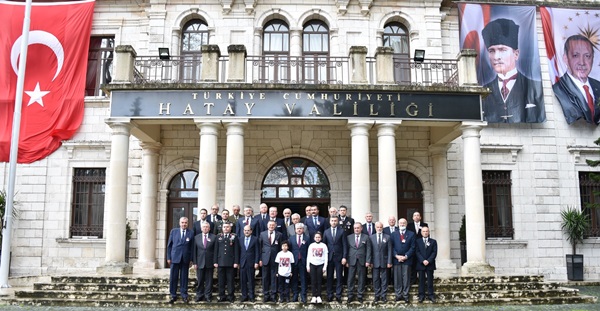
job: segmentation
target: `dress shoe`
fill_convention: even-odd
[[[400,297],[396,297],[395,301],[398,302],[402,300],[402,298]]]
[[[333,296],[328,296],[327,299],[328,302],[333,302],[334,300]]]
[[[379,301],[379,297],[375,297],[373,302],[375,303]]]
[[[187,297],[185,298],[183,298],[183,303],[187,304],[189,301]]]
[[[336,300],[338,303],[342,303],[342,298],[341,297],[337,297]]]
[[[410,303],[408,298],[406,298],[405,300],[404,298],[404,302],[408,304],[409,303]]]
[[[380,302],[384,303],[388,302],[387,301],[386,297],[381,297],[380,300]]]
[[[235,297],[233,297],[233,296],[229,298],[229,302],[232,303],[234,303]]]
[[[348,297],[347,303],[349,303],[353,302],[354,298],[352,297]]]
[[[197,296],[194,301],[197,302],[201,302],[199,301],[204,300],[203,297]]]
[[[292,298],[292,302],[298,302],[298,296],[296,295],[295,294]]]
[[[250,298],[249,301],[253,303],[257,300],[254,298]]]
[[[172,298],[169,300],[169,304],[174,304],[176,300],[176,298]]]
[[[248,298],[241,298],[240,301],[240,303],[243,303],[248,301]]]
[[[302,299],[301,297],[301,302],[304,303],[308,302],[307,301],[307,300],[304,296]]]
[[[212,299],[210,298],[206,298],[205,302],[210,303],[211,303]]]
[[[433,303],[436,303],[436,299],[434,297],[430,297],[430,301]]]
[[[424,299],[425,298],[419,297],[418,301],[419,303],[423,303]]]
[[[220,302],[226,302],[225,298],[222,298],[222,297],[218,299],[218,302],[222,303]]]
[[[361,297],[359,297],[358,300],[359,303],[363,303],[363,298]]]

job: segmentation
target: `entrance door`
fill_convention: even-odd
[[[193,224],[197,219],[198,210],[197,206],[198,198],[198,172],[189,170],[178,174],[170,181],[169,188],[167,210],[167,221],[165,243],[165,252],[170,232],[174,228],[179,228],[179,219],[182,217],[188,217],[188,228],[192,229]],[[166,253],[165,256],[165,267],[169,267],[166,261]]]
[[[398,218],[406,218],[409,223],[411,222],[413,213],[418,211],[423,218],[423,197],[422,192],[423,190],[422,185],[417,177],[411,173],[404,171],[397,171],[397,194]]]

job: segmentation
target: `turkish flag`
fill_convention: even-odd
[[[46,157],[60,147],[62,141],[71,138],[79,128],[83,118],[87,61],[94,4],[94,1],[73,2],[32,3],[28,51],[23,95],[18,157],[18,163],[31,163]],[[17,83],[17,77],[25,7],[24,3],[1,1],[0,7],[0,162],[9,162],[10,147]]]

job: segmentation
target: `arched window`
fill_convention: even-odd
[[[408,31],[405,26],[397,22],[386,24],[383,34],[383,46],[388,47],[392,47],[394,54],[394,75],[396,83],[401,84],[406,84],[410,85],[411,80],[410,77],[410,51]]]
[[[265,25],[263,35],[263,51],[264,61],[262,66],[260,82],[271,83],[284,83],[289,82],[290,78],[289,63],[289,47],[290,37],[288,25],[282,20],[278,19],[275,19],[270,21]]]
[[[190,170],[187,170],[175,175],[169,184],[168,193],[168,199],[167,236],[171,229],[179,227],[179,219],[182,217],[188,217],[190,226],[196,220],[197,210],[198,186],[198,172]]]
[[[396,173],[397,183],[397,194],[398,218],[406,218],[408,222],[411,222],[413,213],[418,211],[423,217],[423,188],[419,179],[412,173],[404,171],[399,171]]]
[[[182,60],[181,67],[181,82],[187,83],[200,81],[201,69],[201,58],[202,54],[201,49],[202,45],[208,44],[209,38],[209,34],[207,25],[203,20],[195,19],[186,23],[182,29],[181,56]]]
[[[304,25],[303,32],[303,71],[304,75],[303,77],[304,83],[328,83],[330,79],[328,70],[329,66],[330,47],[329,36],[329,28],[323,21],[317,20],[311,20]]]
[[[281,209],[286,208],[290,208],[293,212],[297,212],[304,216],[304,208],[308,205],[315,204],[319,206],[319,210],[326,212],[330,202],[330,187],[328,179],[326,175],[322,169],[312,161],[301,158],[288,158],[273,165],[265,177],[262,184],[262,202],[276,206]]]

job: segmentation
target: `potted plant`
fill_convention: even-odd
[[[131,238],[133,233],[133,231],[130,225],[129,221],[127,221],[126,226],[126,235],[125,254],[125,262],[129,262],[130,243]]]
[[[561,211],[561,217],[562,219],[561,228],[566,236],[567,240],[572,244],[572,254],[566,254],[568,280],[583,281],[583,254],[576,254],[576,248],[577,244],[582,243],[586,233],[589,231],[591,225],[589,215],[580,210],[575,207],[567,207],[567,209]]]
[[[466,239],[466,224],[465,215],[462,216],[461,225],[459,230],[459,234],[461,257],[461,266],[468,261],[467,260]]]
[[[5,190],[0,190],[0,254],[2,250],[2,241],[3,229],[2,229],[4,221],[4,217],[7,203],[6,198],[7,194]],[[18,203],[15,201],[13,201],[13,206],[12,213],[13,219],[18,219],[20,212],[16,207]]]

